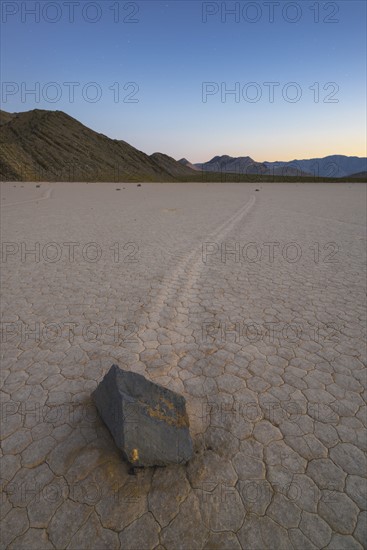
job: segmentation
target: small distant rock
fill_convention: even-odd
[[[121,189],[120,188],[116,188],[116,191],[120,191]]]
[[[260,189],[255,189],[256,192],[260,191],[258,190]]]
[[[189,420],[186,411],[186,402],[184,397],[148,380],[142,375],[120,369],[117,365],[112,365],[109,371],[92,394],[93,399],[101,416],[111,433],[117,446],[121,449],[124,457],[133,467],[154,466],[162,466],[170,464],[185,464],[193,455],[193,445],[189,430]]]
[[[141,187],[141,184],[137,184],[137,187]]]

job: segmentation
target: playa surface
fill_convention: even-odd
[[[131,183],[10,183],[1,184],[2,240],[2,459],[2,548],[184,549],[362,548],[366,537],[366,366],[365,344],[366,186],[362,184],[276,184],[144,183],[139,187]],[[131,476],[89,397],[113,362],[185,395],[195,449],[194,458],[186,465],[137,471]]]

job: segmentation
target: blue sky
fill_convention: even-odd
[[[75,1],[73,20],[70,5],[63,1],[21,2],[2,0],[2,109],[11,112],[27,111],[35,108],[65,111],[93,129],[116,139],[122,139],[149,154],[159,150],[177,158],[185,157],[194,162],[207,161],[215,155],[250,156],[258,161],[288,160],[339,154],[364,156],[366,152],[366,39],[365,35],[366,3],[362,1],[321,2],[304,0],[293,2],[256,2],[147,1],[137,2],[106,0],[99,2]],[[39,5],[39,20],[29,12]],[[26,94],[29,89],[35,89],[37,94]],[[270,102],[270,91],[273,86],[274,96]],[[273,23],[270,16],[273,8]]]

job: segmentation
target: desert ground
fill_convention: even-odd
[[[228,549],[362,549],[366,539],[366,351],[365,346],[366,188],[365,184],[163,183],[21,183],[1,183],[2,243],[2,381],[1,408],[2,548],[163,550]],[[91,402],[91,393],[114,362],[185,396],[195,452],[187,465],[142,469],[132,475]]]

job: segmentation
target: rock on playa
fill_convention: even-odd
[[[126,460],[136,467],[186,463],[191,457],[193,453],[193,445],[189,430],[189,421],[186,411],[186,402],[184,397],[148,380],[142,375],[120,369],[117,365],[112,365],[109,371],[104,377],[92,395],[97,408],[103,420],[109,429],[117,445],[121,450]]]

